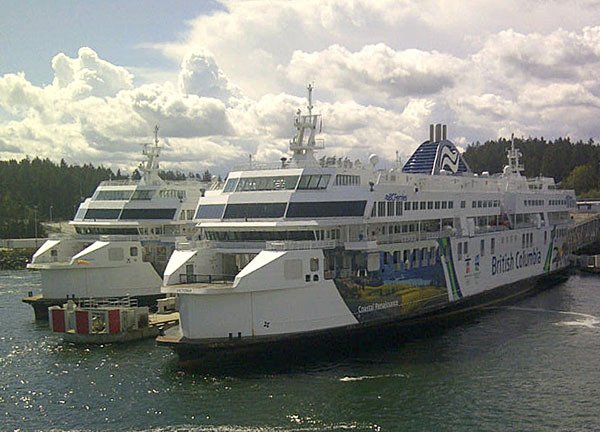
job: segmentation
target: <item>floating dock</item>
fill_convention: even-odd
[[[179,323],[179,313],[175,311],[166,311],[163,306],[162,313],[150,314],[148,307],[138,306],[134,299],[125,298],[116,300],[99,302],[95,300],[80,301],[79,303],[70,300],[62,306],[52,306],[48,308],[49,321],[50,329],[55,333],[61,334],[65,342],[81,344],[96,344],[119,343],[154,337],[160,334],[163,330]]]

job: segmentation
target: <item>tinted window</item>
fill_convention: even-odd
[[[120,209],[88,209],[85,215],[84,219],[118,219],[121,211]]]
[[[233,179],[229,179],[226,184],[223,190],[223,192],[232,192],[235,190],[238,180],[237,178]]]
[[[176,209],[124,209],[121,215],[120,219],[132,220],[139,219],[173,219]]]
[[[328,183],[331,176],[327,174],[321,175],[316,174],[312,175],[302,175],[302,176],[298,185],[298,189],[325,189]]]
[[[132,200],[150,200],[154,194],[155,190],[150,190],[138,189],[133,193]]]
[[[288,190],[294,190],[298,181],[298,176],[280,176],[278,177],[260,177],[242,178],[240,179],[236,189],[237,192],[250,191]]]
[[[106,191],[98,191],[94,199],[97,200],[128,200],[132,193],[132,190],[120,190]]]
[[[359,216],[363,216],[366,204],[366,201],[338,201],[334,202],[293,202],[289,204],[287,215],[288,218],[302,218],[325,217],[338,217]]]
[[[226,219],[262,218],[278,218],[283,217],[285,211],[286,203],[246,203],[242,204],[228,204],[226,207],[224,217]]]
[[[219,219],[222,217],[225,206],[225,204],[218,204],[216,205],[199,205],[198,209],[194,218],[197,219]]]
[[[224,241],[273,241],[292,240],[296,241],[309,240],[316,240],[313,231],[240,231],[207,231],[206,234],[207,238],[211,240]]]

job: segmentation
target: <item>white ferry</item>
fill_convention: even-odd
[[[420,322],[453,314],[538,288],[561,275],[568,265],[565,237],[571,221],[569,211],[575,207],[575,196],[572,190],[558,190],[552,178],[527,179],[522,175],[521,154],[513,145],[508,152],[508,163],[502,174],[474,174],[451,141],[446,139],[446,126],[431,126],[429,140],[420,145],[404,165],[387,170],[376,169],[377,158],[372,155],[368,164],[343,159],[314,157],[315,151],[325,146],[314,138],[320,118],[312,113],[310,85],[308,115],[298,114],[295,120],[296,134],[289,146],[294,156],[271,169],[254,165],[231,172],[221,193],[200,199],[195,217],[204,241],[177,248],[166,267],[162,292],[179,296],[180,326],[157,338],[159,344],[174,347],[183,363],[209,352],[235,352],[296,342],[376,332],[389,325]]]
[[[69,298],[92,298],[96,299],[129,296],[138,299],[140,305],[152,306],[157,298],[165,296],[160,293],[163,272],[177,240],[183,240],[195,233],[193,217],[198,200],[207,188],[214,187],[215,183],[190,180],[180,181],[164,181],[159,176],[159,159],[162,146],[158,138],[158,128],[156,126],[154,144],[144,144],[143,154],[146,160],[140,166],[141,178],[137,180],[110,180],[102,182],[91,197],[82,202],[71,224],[77,233],[73,236],[49,239],[36,251],[28,268],[41,271],[42,294],[25,298],[25,302],[32,304],[37,319],[47,319],[49,306],[62,305]]]

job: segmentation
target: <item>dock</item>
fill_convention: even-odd
[[[179,324],[179,313],[173,309],[167,310],[163,307],[159,309],[159,313],[149,313],[148,306],[138,306],[136,299],[127,298],[105,300],[91,299],[75,302],[72,298],[61,306],[52,306],[48,308],[49,326],[53,333],[62,335],[64,341],[79,344],[97,344],[120,343],[143,339],[156,337],[166,329]],[[168,299],[164,299],[163,305],[175,302]]]

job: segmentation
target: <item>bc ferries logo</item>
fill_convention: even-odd
[[[452,173],[457,174],[459,167],[459,156],[458,152],[453,152],[451,148],[446,145],[442,150],[440,156],[441,161],[440,166],[441,169],[449,168]]]
[[[397,194],[399,193],[389,193],[385,195],[385,200],[388,201],[407,201],[407,195]]]

